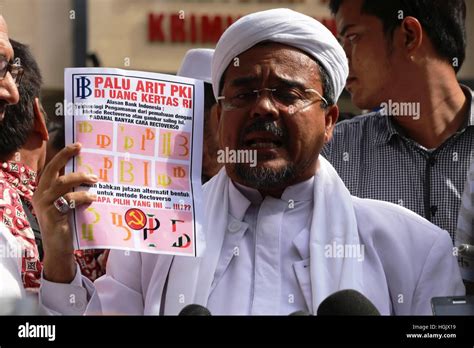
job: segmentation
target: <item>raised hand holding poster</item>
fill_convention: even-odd
[[[81,172],[98,175],[100,182],[90,187],[80,186],[75,190],[87,190],[98,195],[98,200],[91,205],[76,207],[71,218],[71,224],[75,233],[75,246],[81,249],[105,248],[178,255],[197,256],[202,252],[203,238],[201,232],[202,211],[201,194],[202,131],[203,123],[203,81],[162,74],[106,68],[72,68],[65,70],[65,100],[66,144],[77,142],[82,144],[82,152],[67,164],[66,173]]]

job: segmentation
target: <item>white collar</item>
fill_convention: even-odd
[[[229,212],[231,216],[240,221],[242,221],[248,208],[252,203],[255,204],[260,205],[263,199],[259,191],[253,188],[231,181],[229,187],[229,194],[230,198],[229,207]],[[292,202],[313,201],[314,183],[315,183],[314,176],[302,182],[287,187],[284,191],[280,199],[283,201],[287,202],[294,201]]]

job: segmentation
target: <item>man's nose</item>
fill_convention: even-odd
[[[14,104],[18,103],[19,99],[19,94],[18,89],[12,76],[11,75],[9,71],[1,81],[0,79],[0,100],[2,100],[8,103],[9,104]]]
[[[263,117],[261,116],[269,117],[269,116],[274,118],[278,117],[279,111],[278,107],[276,106],[270,91],[260,91],[257,96],[257,98],[251,110],[251,116],[254,117]]]

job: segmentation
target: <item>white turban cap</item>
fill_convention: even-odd
[[[216,98],[219,94],[219,85],[223,74],[235,57],[259,43],[265,41],[277,42],[300,49],[316,59],[326,69],[335,92],[335,101],[337,101],[344,88],[348,74],[348,62],[344,50],[329,29],[313,18],[289,9],[279,8],[253,13],[242,17],[230,26],[222,35],[217,44],[212,62],[212,79],[213,91]],[[302,70],[302,74],[307,73]]]
[[[179,76],[197,79],[202,80],[209,83],[212,83],[211,74],[211,66],[214,49],[209,49],[199,48],[189,50],[185,55],[182,62],[177,74]]]

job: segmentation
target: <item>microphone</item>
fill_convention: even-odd
[[[317,311],[317,315],[326,316],[332,315],[335,316],[339,315],[358,316],[380,316],[380,313],[374,305],[366,297],[356,290],[348,289],[339,291],[332,294],[322,301]]]
[[[313,315],[308,312],[303,310],[300,310],[293,312],[288,315],[290,316],[311,316]]]
[[[464,244],[460,244],[458,248],[458,253],[469,258],[474,258],[474,245]]]
[[[186,306],[179,312],[178,316],[211,316],[211,314],[209,310],[205,307],[197,304],[191,304]]]
[[[466,280],[470,279],[474,273],[474,245],[466,244],[461,244],[457,247],[458,249],[458,263],[460,268],[462,279]]]

